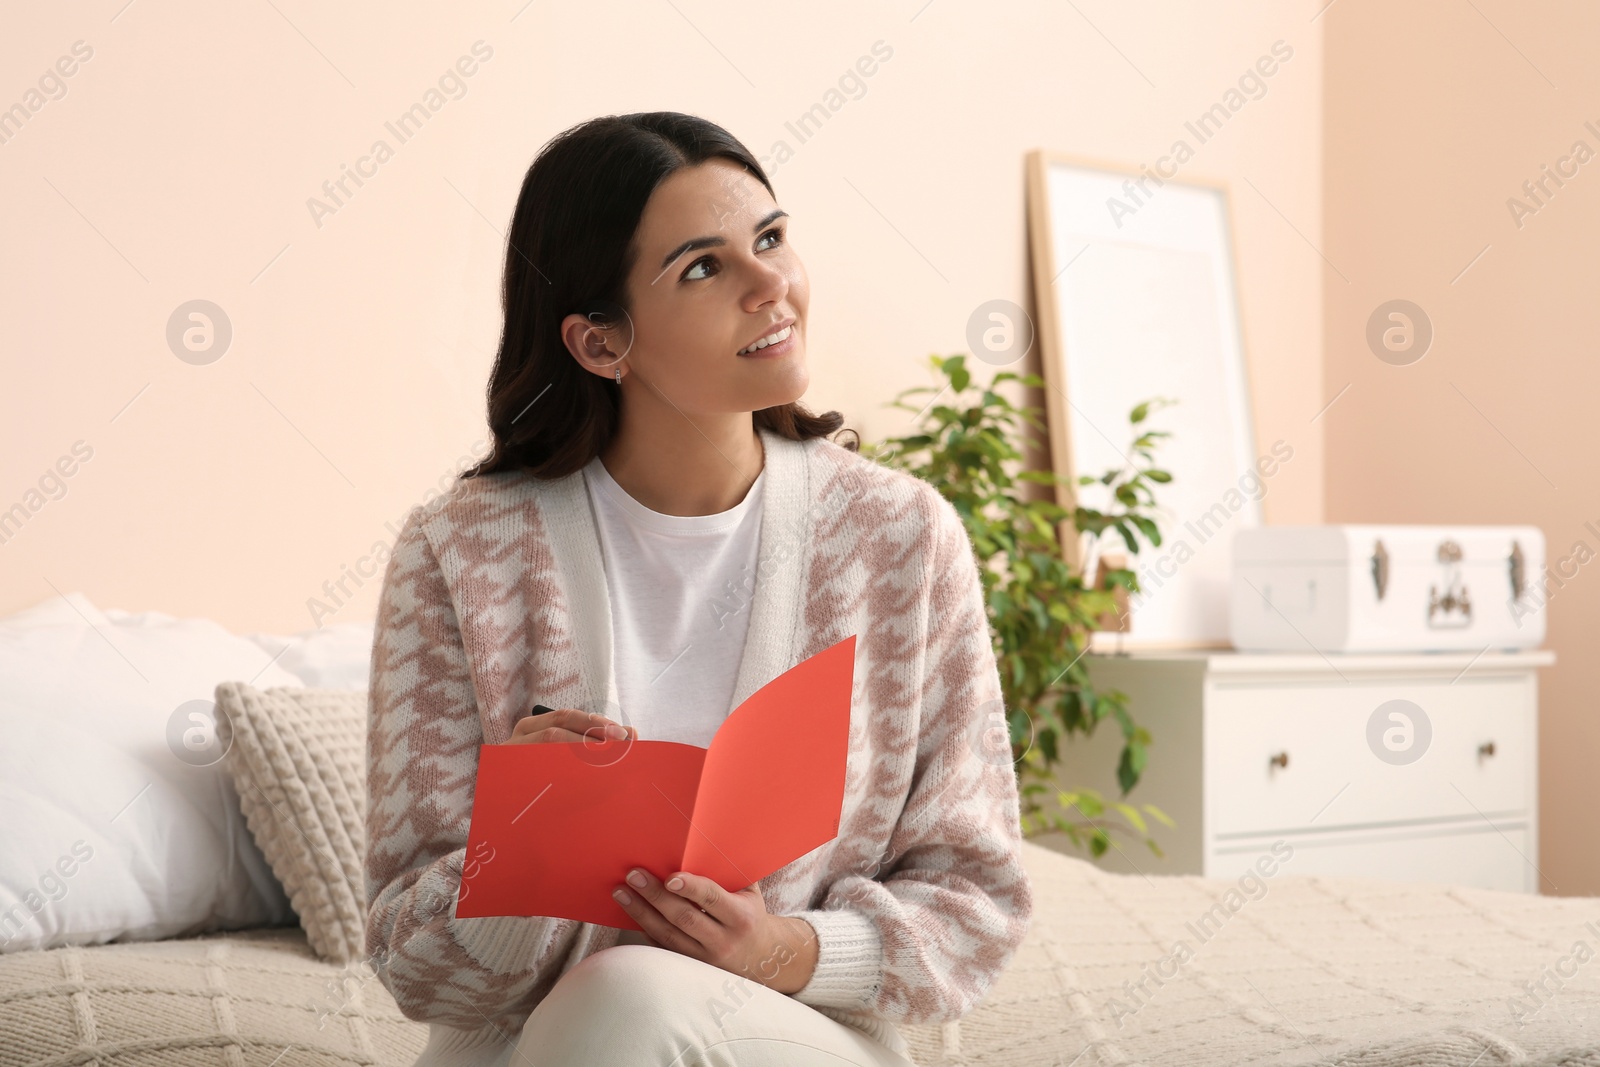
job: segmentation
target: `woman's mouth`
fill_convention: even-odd
[[[760,339],[736,354],[742,356],[756,356],[767,358],[785,354],[793,349],[795,326],[791,324]]]

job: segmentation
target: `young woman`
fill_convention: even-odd
[[[370,680],[367,949],[405,1015],[431,1024],[422,1064],[661,1065],[906,1064],[909,1049],[897,1026],[957,1019],[977,1005],[1011,958],[1030,924],[1033,894],[1020,858],[1018,795],[1010,754],[983,743],[1005,719],[977,564],[959,514],[933,487],[829,440],[842,416],[805,410],[808,280],[769,181],[747,149],[716,124],[673,112],[596,118],[555,137],[528,169],[511,226],[503,281],[504,328],[488,396],[494,449],[447,494],[408,515],[385,573]],[[854,634],[856,659],[845,798],[837,838],[736,893],[692,871],[634,869],[614,897],[644,933],[553,917],[455,918],[463,870],[494,858],[465,854],[479,746],[488,743],[580,743],[599,734],[706,745],[731,710],[776,675]]]

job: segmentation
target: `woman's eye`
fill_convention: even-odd
[[[716,262],[714,257],[706,256],[696,261],[687,268],[682,276],[683,280],[702,280],[710,275],[703,272],[697,273],[704,267],[708,268],[714,266]],[[775,247],[782,244],[784,236],[783,231],[777,227],[763,234],[757,243],[759,249]],[[774,239],[772,244],[764,244],[770,238]]]

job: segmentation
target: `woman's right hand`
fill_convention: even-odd
[[[515,724],[511,735],[505,743],[544,743],[581,742],[591,738],[596,741],[607,739],[637,739],[637,728],[625,727],[604,716],[570,708],[566,709],[547,709],[524,717]]]

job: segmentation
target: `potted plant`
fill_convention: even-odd
[[[1154,516],[1154,486],[1172,479],[1155,464],[1153,450],[1166,433],[1140,426],[1162,400],[1143,402],[1129,413],[1132,441],[1124,467],[1077,479],[1080,485],[1101,484],[1117,509],[1103,511],[1077,503],[1069,511],[1050,499],[1024,499],[1024,484],[1072,484],[1051,471],[1019,470],[1028,427],[1043,429],[1040,409],[1016,406],[994,389],[1006,381],[1044,389],[1042,378],[1000,370],[987,385],[974,385],[963,354],[929,359],[942,384],[905,389],[888,406],[919,413],[913,434],[862,445],[862,454],[935,485],[961,515],[979,559],[1019,786],[1023,834],[1059,831],[1097,857],[1116,844],[1115,835],[1132,831],[1158,856],[1161,851],[1149,834],[1147,818],[1174,825],[1155,805],[1134,805],[1124,800],[1144,770],[1150,735],[1136,723],[1123,692],[1094,688],[1084,661],[1091,634],[1138,586],[1135,571],[1125,566],[1101,566],[1092,578],[1067,564],[1062,535],[1097,538],[1114,529],[1131,555],[1162,542]],[[1116,722],[1124,739],[1116,772],[1122,796],[1109,799],[1090,788],[1060,789],[1055,779],[1063,739],[1077,733],[1087,737],[1108,717]],[[906,399],[927,392],[935,400],[914,408]]]

